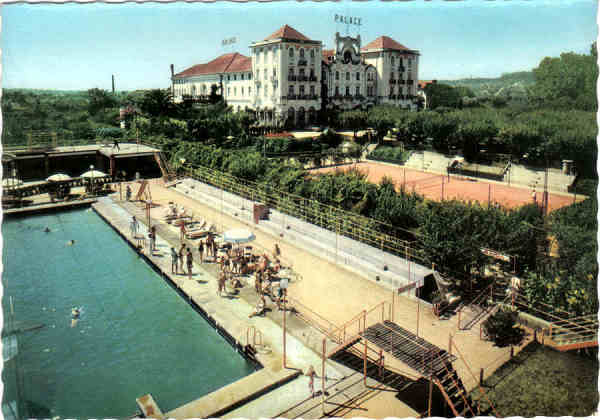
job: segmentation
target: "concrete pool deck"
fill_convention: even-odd
[[[310,365],[320,366],[321,359],[318,354],[305,347],[300,341],[290,334],[287,338],[287,370],[282,365],[283,332],[280,326],[268,317],[255,317],[248,320],[248,316],[253,310],[255,306],[240,298],[221,298],[216,294],[217,284],[215,276],[208,272],[207,268],[215,268],[214,264],[194,264],[192,280],[186,275],[174,275],[170,273],[170,250],[177,238],[176,234],[159,227],[157,231],[157,247],[159,251],[150,255],[146,252],[145,257],[171,281],[184,297],[199,307],[214,324],[233,338],[236,344],[245,345],[248,328],[253,327],[261,332],[263,345],[255,356],[264,368],[216,391],[168,412],[164,412],[167,418],[203,418],[219,416],[238,407],[235,412],[244,417],[254,417],[248,413],[248,409],[261,416],[274,417],[293,406],[297,406],[307,399],[308,391],[308,377],[300,376]],[[129,229],[131,214],[108,198],[100,198],[93,208],[129,242],[134,245]],[[337,366],[333,363],[328,363],[326,374],[331,377],[344,378],[351,374],[350,370],[342,366]],[[257,398],[274,388],[285,394],[286,398],[273,398],[271,394],[267,394],[264,399]],[[147,235],[147,227],[141,221],[142,214],[138,214],[140,221],[140,234]],[[135,206],[130,203],[125,204],[132,213],[137,213]],[[321,389],[320,379],[316,378],[315,389]],[[249,401],[254,401],[253,405],[242,405]],[[299,380],[291,381],[299,376]],[[276,316],[281,317],[279,311]]]

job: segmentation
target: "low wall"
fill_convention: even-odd
[[[186,179],[175,186],[175,190],[188,196],[228,215],[249,224],[254,228],[278,237],[287,242],[369,279],[390,289],[395,289],[412,282],[422,285],[424,277],[433,272],[430,269],[385,252],[371,246],[335,233],[270,208],[268,220],[260,220],[259,224],[254,224],[253,217],[253,210],[254,202],[192,179]],[[414,297],[414,289],[403,294]]]

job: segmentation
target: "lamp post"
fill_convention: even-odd
[[[288,278],[283,278],[280,282],[280,287],[283,291],[282,295],[283,297],[283,368],[286,369],[286,302],[288,282]]]
[[[90,193],[93,194],[93,175],[94,165],[90,165],[90,187]]]

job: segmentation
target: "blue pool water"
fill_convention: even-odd
[[[163,411],[168,411],[230,383],[252,372],[255,368],[242,357],[91,209],[80,210],[5,220],[2,226],[4,271],[2,277],[4,289],[3,304],[6,333],[10,295],[13,300],[16,325],[24,327],[45,324],[43,328],[18,334],[18,355],[4,372],[6,391],[4,402],[17,398],[29,407],[29,415],[85,418],[123,417],[137,412],[136,398],[151,393]],[[83,307],[81,319],[72,329],[70,311],[74,307]],[[13,384],[15,377],[20,379],[20,387]],[[46,226],[51,229],[51,233],[43,233]],[[75,240],[74,245],[68,245],[69,240]]]

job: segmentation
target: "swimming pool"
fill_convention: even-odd
[[[19,333],[17,364],[14,372],[5,372],[7,392],[2,402],[15,398],[17,391],[9,377],[16,374],[20,377],[19,400],[28,402],[29,416],[92,417],[125,417],[137,412],[136,398],[150,393],[165,412],[217,389],[253,372],[255,367],[241,356],[91,209],[84,209],[29,217],[5,219],[2,227],[4,272],[2,278],[4,287],[3,306],[5,321],[9,314],[9,297],[13,298],[16,323],[23,328],[44,324],[42,328]],[[82,315],[76,326],[71,328],[71,311],[72,307],[82,307]],[[44,227],[50,227],[51,233],[44,233]]]

